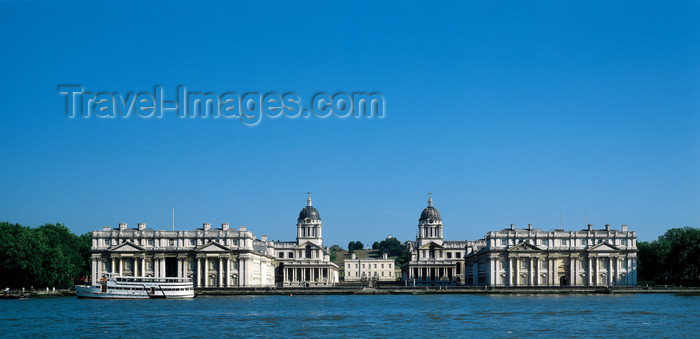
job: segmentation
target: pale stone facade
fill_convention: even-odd
[[[331,262],[328,248],[323,246],[322,231],[323,227],[319,213],[313,206],[310,193],[307,199],[307,206],[302,209],[297,220],[297,236],[295,242],[274,242],[274,253],[276,260],[276,286],[330,286],[338,282],[339,278],[337,265]]]
[[[608,224],[602,229],[594,230],[589,223],[587,229],[579,231],[566,231],[562,230],[546,231],[534,229],[529,225],[528,229],[517,229],[513,228],[490,232],[486,236],[484,246],[468,248],[465,258],[466,266],[467,285],[505,286],[592,286],[637,285],[636,232],[628,231],[626,225],[622,225],[621,230],[612,230]]]
[[[212,229],[210,224],[205,223],[202,228],[191,231],[158,231],[147,228],[145,223],[139,223],[137,229],[127,228],[127,224],[123,223],[116,229],[105,227],[100,231],[94,231],[92,238],[92,281],[95,285],[104,273],[116,273],[127,276],[180,277],[193,279],[195,286],[199,288],[214,287],[220,288],[233,287],[271,286],[274,281],[274,248],[264,235],[262,240],[258,240],[243,226],[237,230],[229,228],[229,224],[224,223],[220,229]]]
[[[415,243],[410,243],[411,257],[410,261],[401,267],[401,280],[407,285],[454,285],[464,282],[464,260],[465,248],[473,246],[473,242],[465,241],[443,241],[443,224],[439,213],[433,205],[432,197],[429,197],[428,206],[423,211],[419,219],[418,232]]]
[[[355,282],[360,281],[363,279],[375,279],[379,281],[395,281],[396,279],[394,260],[388,258],[387,254],[383,254],[383,258],[371,258],[357,259],[356,254],[351,254],[351,258],[344,261],[344,281],[349,282]]]

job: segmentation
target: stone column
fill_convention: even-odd
[[[493,286],[495,283],[495,260],[494,258],[490,258],[489,263],[489,282],[488,280],[487,284]]]
[[[513,273],[513,269],[512,258],[507,258],[508,262],[508,267],[507,280],[508,278],[507,286],[512,286],[513,284],[513,278],[512,280]]]
[[[587,258],[588,266],[588,270],[587,274],[588,286],[592,286],[592,258],[590,257]]]
[[[139,276],[138,274],[138,270],[137,259],[138,258],[134,257],[132,259],[132,275],[135,276]]]
[[[186,257],[184,258],[183,259],[183,278],[188,278],[189,262],[188,258]]]
[[[203,287],[208,287],[209,282],[208,279],[208,274],[209,258],[205,257],[203,261],[204,261],[204,278]]]
[[[593,260],[594,265],[593,269],[594,271],[593,279],[593,283],[596,287],[599,283],[598,281],[599,275],[599,262],[598,257],[594,257]]]
[[[98,277],[98,270],[97,268],[98,264],[97,260],[99,260],[95,257],[92,257],[92,269],[91,273],[92,277],[92,286],[97,285]]]
[[[613,270],[612,257],[608,257],[608,286],[612,285],[613,277]]]
[[[165,262],[165,258],[163,257],[164,258],[160,258],[160,272],[162,278],[166,277],[166,271]]]
[[[226,269],[226,287],[231,287],[231,274],[230,270],[231,266],[231,261],[230,256],[228,259],[227,257],[225,261]]]
[[[140,262],[142,275],[143,276],[145,277],[146,276],[145,269],[145,256],[139,259]]]
[[[200,287],[201,285],[201,267],[200,258],[197,257],[195,258],[196,262],[196,271],[195,275],[196,283],[196,287]]]
[[[111,262],[110,273],[116,273],[116,261],[115,257],[111,257]]]
[[[528,274],[529,282],[529,286],[533,286],[533,261],[532,263],[533,258],[531,256],[529,259],[529,267]]]
[[[223,258],[221,257],[219,257],[218,268],[218,287],[220,288],[224,287],[223,284],[223,278],[224,272],[222,264],[223,262]]]
[[[517,257],[515,258],[514,259],[514,275],[515,277],[514,286],[519,286],[519,261],[520,261],[518,257]]]
[[[569,273],[569,284],[570,286],[574,286],[575,284],[575,265],[574,258],[570,256],[569,261],[570,266]]]
[[[99,281],[101,278],[103,274],[102,269],[104,264],[101,256],[97,258],[98,262],[97,273],[96,281]]]
[[[177,260],[177,276],[178,278],[182,278],[182,271],[183,263],[183,259],[178,257]]]
[[[122,276],[123,273],[122,260],[121,256],[118,260],[119,264],[118,265],[118,270],[119,276]]]
[[[495,273],[494,286],[497,286],[499,283],[500,275],[500,271],[501,261],[500,257],[496,257],[498,258],[495,258]]]

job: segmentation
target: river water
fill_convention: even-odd
[[[685,296],[669,294],[607,295],[454,295],[361,295],[200,297],[189,300],[89,300],[70,297],[17,300],[0,300],[0,337],[210,337],[251,336],[280,337],[284,336],[311,337],[544,337],[700,337],[700,296]]]

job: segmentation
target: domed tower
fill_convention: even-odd
[[[429,197],[428,206],[423,210],[419,219],[417,242],[417,246],[420,247],[431,242],[441,245],[443,244],[443,229],[442,220],[438,211],[433,205],[431,193],[429,193]]]
[[[308,193],[307,206],[300,211],[297,223],[297,246],[305,242],[309,242],[323,248],[322,237],[322,224],[320,216],[316,208],[312,207],[312,201],[310,197],[310,193]]]

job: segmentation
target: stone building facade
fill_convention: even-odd
[[[191,278],[197,288],[216,287],[220,288],[234,287],[271,286],[274,281],[274,247],[264,236],[259,241],[243,226],[237,230],[224,223],[221,228],[212,229],[210,223],[205,223],[202,228],[191,231],[159,231],[147,228],[145,223],[139,223],[137,228],[127,228],[127,223],[121,223],[118,228],[105,227],[100,231],[94,231],[92,237],[92,281],[95,285],[104,273],[115,273],[127,276],[142,276]]]
[[[393,259],[389,259],[386,253],[380,258],[368,258],[358,259],[353,252],[350,259],[346,259],[344,263],[344,281],[349,282],[357,282],[363,279],[374,279],[387,282],[396,280],[395,267],[395,263]]]
[[[530,224],[527,229],[516,229],[513,225],[508,229],[490,232],[486,236],[484,246],[469,249],[466,258],[466,285],[507,286],[592,286],[637,285],[636,233],[628,230],[626,225],[622,225],[620,230],[612,230],[608,224],[604,229],[595,229],[589,224],[586,229],[578,231],[565,231],[561,229],[550,231],[534,230]]]
[[[433,206],[432,195],[428,202],[428,206],[423,210],[419,219],[418,231],[415,243],[410,243],[411,259],[401,267],[401,281],[408,285],[455,285],[464,282],[464,257],[466,247],[473,246],[473,242],[465,241],[443,241],[443,224],[439,211]]]
[[[276,286],[328,286],[337,283],[339,279],[339,273],[338,266],[331,261],[329,249],[323,245],[322,231],[323,227],[320,215],[315,207],[313,207],[311,198],[309,193],[307,200],[307,206],[301,210],[297,219],[297,232],[296,241],[290,242],[274,242],[274,253],[276,261]]]

